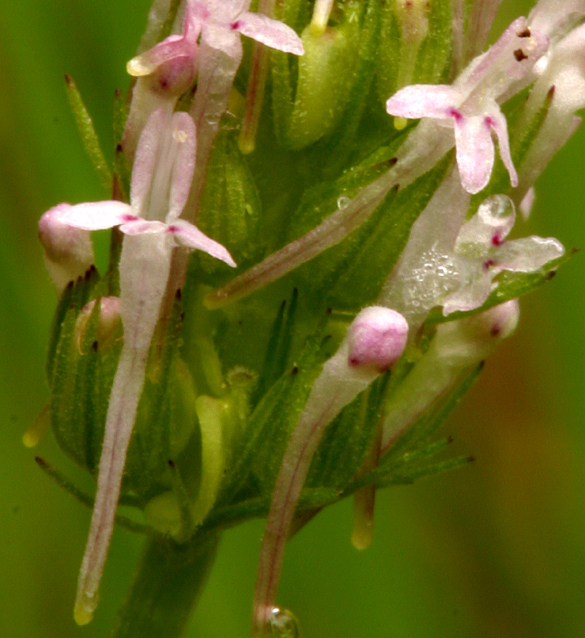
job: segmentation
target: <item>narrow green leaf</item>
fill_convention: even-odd
[[[102,151],[97,134],[94,128],[92,120],[72,77],[66,74],[65,79],[68,96],[78,129],[85,147],[105,189],[111,192],[112,186],[112,176]]]
[[[94,507],[94,499],[81,490],[59,471],[45,460],[39,457],[35,457],[36,464],[60,487],[82,504],[91,509]],[[135,521],[121,514],[117,513],[115,516],[116,523],[122,527],[134,533],[147,534],[151,534],[155,531],[148,526]]]

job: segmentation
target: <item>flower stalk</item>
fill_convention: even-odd
[[[27,445],[35,444],[49,419],[60,447],[97,480],[95,500],[55,469],[47,473],[93,510],[73,615],[80,625],[92,620],[115,521],[147,535],[144,557],[110,638],[180,637],[210,571],[222,529],[256,516],[267,516],[253,603],[252,636],[296,635],[296,619],[275,600],[287,541],[327,505],[354,494],[353,544],[363,550],[372,540],[376,489],[464,465],[468,457],[430,462],[447,444],[430,438],[495,347],[516,328],[519,297],[549,279],[568,255],[556,238],[510,237],[518,208],[527,217],[534,200],[534,181],[581,122],[574,113],[585,106],[585,1],[540,0],[527,18],[517,18],[487,50],[485,46],[499,2],[394,1],[259,0],[155,0],[136,56],[126,64],[132,80],[127,104],[118,92],[115,109],[115,157],[112,180],[88,113],[71,81],[69,90],[76,116],[102,180],[112,185],[112,200],[55,206],[40,217],[39,232],[47,268],[60,296],[51,336],[47,369],[52,394],[46,412],[24,437]],[[112,229],[111,261],[103,277],[95,269],[91,231]],[[118,504],[134,508],[131,517],[117,512]]]

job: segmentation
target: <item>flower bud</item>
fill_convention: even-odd
[[[170,60],[162,65],[153,73],[149,77],[149,86],[152,91],[158,94],[162,97],[178,97],[187,91],[193,82],[196,74],[196,60],[189,56],[180,56]]]
[[[429,27],[428,20],[429,0],[396,0],[396,6],[395,10],[399,25],[403,44],[411,45],[415,47],[415,54],[423,40],[427,36]]]
[[[100,309],[99,322],[96,334],[96,340],[102,350],[111,344],[117,332],[121,325],[120,306],[120,297],[104,297],[99,299],[100,303]],[[82,352],[81,345],[97,300],[96,298],[84,306],[77,318],[75,328],[75,337],[77,346],[80,352]]]
[[[68,283],[82,277],[94,262],[94,253],[89,231],[78,229],[63,223],[59,220],[60,213],[71,206],[63,202],[44,213],[39,221],[39,238],[44,248],[44,258],[46,267],[60,296]]]
[[[501,340],[511,335],[518,323],[519,311],[518,301],[514,299],[492,308],[482,313],[470,317],[440,325],[429,348],[406,378],[391,396],[384,410],[383,425],[382,452],[386,451],[398,437],[416,422],[419,417],[450,393],[456,387],[463,377],[489,355]]]
[[[405,347],[408,334],[408,324],[405,318],[398,312],[381,306],[372,306],[360,311],[350,328],[348,336],[349,346],[348,364],[352,367],[370,366],[381,372],[387,370],[396,362],[401,355]]]

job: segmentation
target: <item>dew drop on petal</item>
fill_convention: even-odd
[[[283,609],[276,607],[274,607],[268,619],[269,634],[271,638],[299,638],[300,634],[298,621],[292,612],[287,609]]]

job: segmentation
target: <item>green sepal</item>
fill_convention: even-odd
[[[378,95],[380,102],[384,104],[392,94],[396,91],[399,71],[400,58],[401,36],[398,20],[394,11],[393,2],[385,2],[381,4],[381,35],[380,39],[383,44],[379,49],[377,58],[376,79],[376,86]]]
[[[483,363],[462,373],[459,383],[446,396],[441,398],[422,415],[393,445],[384,456],[379,466],[390,470],[416,459],[415,453],[422,446],[426,446],[431,438],[441,426],[456,407],[470,388],[474,385],[483,369]]]
[[[255,405],[273,383],[284,374],[289,357],[293,335],[297,306],[298,292],[296,288],[294,288],[289,305],[285,300],[281,303],[277,315],[271,328],[263,364],[261,368],[261,374],[252,398],[252,405]]]
[[[262,398],[250,416],[238,447],[234,451],[234,461],[227,474],[216,503],[217,507],[230,503],[240,491],[254,492],[258,482],[270,490],[273,486],[288,439],[304,407],[314,381],[318,375],[327,356],[325,345],[328,340],[321,337],[322,331],[318,330],[314,336],[307,340],[294,365],[285,371],[281,377]]]
[[[366,456],[372,445],[379,425],[383,402],[390,375],[386,374],[379,377],[368,390],[362,393],[349,405],[338,416],[328,427],[313,459],[306,484],[311,487],[328,487],[342,489],[353,479],[360,469]]]
[[[323,174],[332,176],[338,173],[340,168],[346,163],[349,154],[355,151],[360,152],[364,145],[363,135],[357,135],[367,107],[371,105],[371,100],[364,98],[369,95],[375,75],[380,43],[381,17],[381,9],[379,0],[370,0],[364,6],[362,24],[356,49],[354,55],[356,59],[353,82],[349,88],[345,108],[337,128],[330,136],[317,145],[316,153],[322,154],[327,158],[322,162],[326,167]],[[376,130],[376,139],[379,140],[379,130]]]
[[[426,324],[430,325],[448,322],[481,313],[495,306],[530,293],[553,278],[556,274],[558,268],[566,263],[577,253],[579,249],[572,249],[557,259],[549,262],[536,271],[528,273],[504,271],[493,281],[498,285],[490,294],[482,306],[469,311],[456,311],[444,317],[441,308],[433,309],[426,320]]]
[[[272,50],[271,57],[272,101],[274,126],[276,137],[280,144],[285,146],[294,104],[293,85],[296,81],[298,73],[298,58],[277,50]],[[283,22],[298,32],[307,25],[306,14],[307,4],[301,0],[290,0],[283,3],[277,3],[275,18]]]
[[[412,84],[437,84],[446,82],[450,72],[452,52],[453,14],[451,1],[439,1],[435,0],[430,2],[428,12],[428,34],[419,49]],[[385,99],[389,99],[390,94]]]
[[[106,190],[111,191],[112,187],[112,176],[99,142],[92,120],[73,79],[67,74],[65,78],[68,97],[76,122],[81,137],[86,150],[100,178],[102,184]]]
[[[61,296],[53,320],[49,341],[46,370],[49,383],[52,384],[52,379],[56,353],[60,342],[65,318],[70,309],[73,309],[76,316],[93,294],[95,288],[99,281],[99,275],[94,266],[91,266],[83,277],[78,278],[75,282],[71,281],[66,287]]]
[[[238,269],[244,269],[259,259],[264,249],[266,240],[261,231],[261,202],[253,178],[246,161],[239,149],[232,131],[222,130],[217,137],[209,163],[206,180],[206,186],[202,196],[197,223],[199,229],[226,247],[238,265]],[[200,251],[194,257],[200,265],[202,272],[198,282],[215,286],[223,283],[233,276],[234,271],[218,260]]]
[[[177,293],[169,317],[163,324],[163,331],[154,337],[149,354],[143,390],[138,406],[134,429],[127,456],[122,490],[137,493],[145,502],[160,493],[161,481],[166,484],[168,477],[168,461],[176,459],[197,423],[192,407],[194,393],[186,367],[181,365],[178,356],[183,318],[181,294]],[[174,397],[173,406],[170,399],[177,389],[181,393]],[[188,402],[187,408],[177,404],[184,400]],[[180,417],[181,423],[175,423],[176,417]]]
[[[285,139],[287,147],[293,150],[300,150],[327,135],[338,126],[357,77],[356,70],[357,59],[355,52],[359,42],[360,9],[358,3],[351,1],[346,4],[345,18],[342,23],[334,27],[327,27],[323,33],[316,35],[310,25],[304,29],[301,38],[305,52],[298,62],[298,75],[294,105]]]

